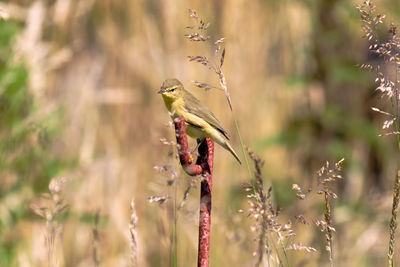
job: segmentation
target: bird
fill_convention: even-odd
[[[213,140],[231,153],[241,165],[241,161],[236,153],[228,141],[229,139],[227,131],[223,128],[218,120],[212,112],[196,98],[193,94],[186,90],[181,82],[177,79],[166,79],[163,83],[158,93],[162,95],[165,105],[172,118],[177,118],[181,117],[185,120],[187,133],[190,137],[198,139],[201,141],[208,137]]]

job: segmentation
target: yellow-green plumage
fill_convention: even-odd
[[[176,79],[166,79],[164,82],[159,93],[161,93],[166,106],[168,110],[173,118],[181,117],[184,118],[187,126],[186,129],[187,134],[192,137],[201,140],[208,137],[232,153],[233,156],[241,163],[239,158],[227,140],[229,140],[227,133],[223,128],[213,113],[188,91],[184,89],[182,83]]]

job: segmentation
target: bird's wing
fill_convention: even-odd
[[[220,132],[229,140],[228,133],[223,128],[218,120],[212,112],[205,106],[195,97],[189,92],[186,93],[188,94],[184,97],[187,98],[187,101],[184,101],[184,108],[189,112],[203,119],[212,126],[214,127]],[[196,124],[193,122],[189,122],[187,123]]]

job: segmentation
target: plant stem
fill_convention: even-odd
[[[332,231],[330,227],[332,226],[331,208],[329,199],[329,195],[327,191],[324,191],[325,205],[325,222],[327,223],[326,230],[326,236],[328,244],[327,243],[329,250],[329,256],[330,266],[333,267],[333,256],[332,237]]]
[[[177,204],[177,184],[175,180],[174,187],[174,231],[173,236],[174,234],[174,267],[177,267],[177,253],[178,249],[177,240]]]
[[[250,179],[251,180],[253,180],[253,178],[249,164],[246,152],[244,146],[242,138],[240,132],[238,124],[234,113],[233,110],[231,110],[232,116],[233,117],[236,129],[239,139],[242,151],[245,161],[245,162]]]
[[[388,258],[389,262],[389,266],[394,266],[393,255],[394,257],[394,254],[395,232],[397,227],[397,211],[399,203],[400,195],[400,171],[398,171],[398,172],[395,179],[394,186],[393,198],[392,211],[392,216],[390,222],[390,234],[389,249]]]
[[[194,165],[188,147],[185,121],[182,117],[174,119],[176,137],[178,145],[178,152],[181,164],[184,170],[188,175],[193,176],[201,175],[204,179],[201,181],[200,202],[199,231],[198,262],[198,267],[209,267],[210,236],[211,222],[212,177],[214,153],[214,141],[207,137],[204,143],[202,141],[198,148],[199,155],[195,164]]]
[[[389,247],[388,260],[389,266],[394,266],[393,255],[394,257],[395,234],[397,226],[397,211],[399,203],[400,197],[400,172],[399,170],[394,181],[393,190],[392,215],[390,222],[390,234]],[[400,153],[400,143],[398,115],[398,107],[399,109],[398,100],[399,95],[398,92],[398,73],[397,68],[395,65],[396,71],[396,83],[395,96],[395,100],[391,99],[392,108],[392,112],[396,111],[395,123],[394,124],[396,133],[398,148]]]

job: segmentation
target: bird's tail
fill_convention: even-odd
[[[236,159],[241,165],[241,161],[236,153],[232,147],[228,142],[226,139],[225,142],[223,145],[223,147],[230,151],[232,155],[236,158]]]

